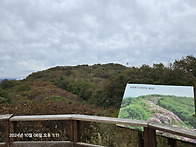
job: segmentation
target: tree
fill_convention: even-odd
[[[196,77],[196,58],[193,56],[187,56],[185,59],[183,56],[181,60],[175,60],[174,65],[173,63],[173,68],[176,69],[176,68],[182,70],[187,73],[188,72],[192,73],[193,76]]]
[[[17,82],[16,80],[11,80],[5,79],[3,80],[2,80],[0,84],[0,88],[4,89],[13,87]]]

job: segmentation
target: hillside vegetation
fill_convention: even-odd
[[[118,115],[125,87],[127,83],[139,84],[178,85],[186,85],[193,86],[196,90],[196,58],[193,56],[188,56],[172,63],[167,67],[161,63],[152,65],[152,67],[148,65],[143,65],[140,67],[128,67],[118,64],[108,63],[110,64],[96,64],[91,66],[87,65],[69,66],[58,66],[43,71],[39,71],[31,74],[23,80],[2,80],[0,84],[0,114],[14,113],[14,115],[45,114],[84,114],[117,117]],[[161,100],[160,103],[165,104]]]

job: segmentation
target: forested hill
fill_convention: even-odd
[[[0,84],[0,100],[1,114],[5,113],[28,114],[39,114],[74,113],[92,114],[101,115],[110,115],[109,111],[115,114],[110,114],[117,116],[120,106],[126,83],[170,85],[187,85],[196,87],[196,58],[193,56],[187,56],[187,57],[177,60],[168,67],[165,66],[161,63],[152,65],[152,67],[148,65],[143,65],[140,67],[128,67],[118,64],[98,64],[90,66],[89,65],[67,66],[59,66],[30,74],[26,79],[18,81],[14,80],[3,80]],[[106,111],[107,109],[107,113],[103,113]]]

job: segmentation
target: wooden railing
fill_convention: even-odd
[[[122,119],[118,118],[102,117],[98,116],[80,115],[75,114],[65,115],[43,115],[21,116],[14,116],[11,114],[8,114],[4,115],[0,115],[0,121],[6,122],[5,123],[5,142],[0,144],[0,146],[25,146],[28,144],[31,146],[37,146],[41,145],[44,146],[48,146],[52,144],[54,145],[71,147],[72,146],[82,146],[80,147],[87,146],[97,146],[83,143],[80,142],[80,121],[94,122],[103,123],[113,124],[137,126],[145,128],[144,129],[143,140],[139,138],[139,146],[150,147],[156,147],[156,130],[162,131],[166,133],[170,133],[176,135],[178,135],[192,139],[196,139],[196,132],[180,128],[170,126],[156,123],[152,123],[147,121],[138,120]],[[26,142],[16,141],[14,137],[10,137],[10,134],[16,132],[17,122],[38,121],[46,121],[59,120],[69,120],[70,122],[70,141],[51,141],[53,142],[47,141],[32,141]]]

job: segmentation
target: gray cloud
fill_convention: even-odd
[[[177,0],[165,1],[147,0],[149,1],[135,0],[131,1],[127,0],[122,1],[112,0],[65,0],[40,0],[36,1],[32,0],[2,0],[0,7],[0,77],[19,76],[23,77],[34,71],[41,70],[58,65],[67,65],[90,64],[114,62],[124,64],[128,63],[132,66],[140,66],[143,64],[147,64],[151,65],[155,62],[161,62],[165,63],[173,61],[187,55],[195,55],[196,43],[196,4],[195,0],[187,0],[181,1]]]

